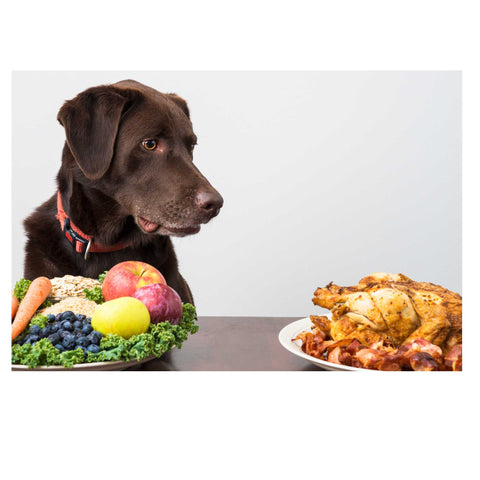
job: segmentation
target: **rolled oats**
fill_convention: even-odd
[[[50,306],[38,312],[44,314],[44,315],[51,314],[55,315],[67,311],[71,311],[76,314],[82,314],[91,317],[98,305],[93,301],[78,297],[67,297],[61,301]]]
[[[51,278],[52,290],[50,296],[59,298],[68,297],[76,297],[85,298],[85,294],[83,290],[86,288],[91,289],[95,286],[100,286],[101,284],[98,280],[81,276],[64,275],[66,276]]]

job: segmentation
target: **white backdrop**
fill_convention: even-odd
[[[187,100],[199,142],[194,155],[195,163],[224,197],[225,204],[220,215],[195,236],[174,240],[182,272],[192,289],[200,315],[244,315],[305,316],[321,310],[310,303],[314,289],[331,281],[344,285],[355,284],[362,276],[376,271],[401,272],[417,280],[434,282],[461,293],[461,74],[457,72],[14,72],[13,77],[13,144],[12,281],[22,276],[24,236],[21,220],[55,191],[54,179],[60,163],[64,132],[55,117],[62,103],[90,86],[132,78],[165,92],[175,92]]]

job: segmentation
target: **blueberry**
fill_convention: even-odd
[[[60,327],[58,323],[56,322],[51,324],[49,324],[51,333],[54,333],[58,331]]]
[[[56,348],[61,352],[63,352],[65,349],[62,344],[58,344],[54,345],[55,347]]]
[[[51,327],[53,326],[50,324],[46,324],[41,330],[41,334],[42,338],[44,337],[48,337],[52,332],[53,334]]]
[[[47,317],[49,322],[51,322],[55,321],[56,317],[56,316],[52,314],[48,314],[46,315]]]
[[[93,344],[98,345],[103,335],[100,332],[96,331],[92,331],[88,336],[87,334],[87,339]]]
[[[77,346],[88,347],[91,343],[91,341],[84,336],[81,336],[76,339],[75,343]]]
[[[59,322],[62,320],[62,315],[64,314],[60,313],[56,315],[55,318],[56,321]]]
[[[42,328],[37,325],[32,325],[30,328],[29,333],[33,335],[39,335],[40,332]]]
[[[91,317],[87,317],[86,319],[85,317],[84,323],[89,324],[91,324]]]
[[[61,339],[61,337],[59,333],[53,333],[47,337],[50,342],[54,345],[60,343]]]
[[[66,311],[62,313],[62,320],[67,320],[73,322],[75,319],[75,314],[72,312],[70,311]]]
[[[87,347],[87,350],[92,353],[96,353],[100,352],[100,347],[98,345],[92,344]]]
[[[71,332],[70,332],[66,330],[60,329],[57,333],[60,335],[61,339],[65,338],[65,336],[70,335],[71,335]]]
[[[92,326],[88,324],[84,324],[81,331],[86,335],[87,335],[93,331],[93,327]]]
[[[70,350],[74,348],[75,346],[75,336],[70,333],[66,333],[68,334],[64,336],[62,341],[62,345],[66,348],[64,349]]]
[[[82,314],[78,314],[77,313],[76,318],[79,320],[83,322],[86,318],[86,316]]]
[[[71,322],[67,320],[65,320],[64,322],[63,320],[62,327],[63,329],[72,332],[74,328]]]
[[[81,321],[77,320],[73,322],[73,326],[75,330],[82,330],[83,325]]]
[[[30,334],[25,338],[25,342],[23,343],[28,343],[32,344],[32,345],[36,343],[40,338],[38,335]]]

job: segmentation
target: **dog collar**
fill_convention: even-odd
[[[70,242],[77,253],[84,253],[85,261],[89,253],[104,253],[116,251],[123,249],[130,245],[120,242],[113,245],[103,245],[95,241],[93,237],[84,233],[77,227],[73,224],[68,216],[64,211],[60,191],[57,191],[57,213],[56,218],[59,220],[61,228],[66,238]]]

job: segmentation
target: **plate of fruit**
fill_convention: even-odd
[[[160,272],[144,262],[122,262],[103,274],[92,288],[78,289],[83,277],[67,277],[52,279],[40,277],[32,281],[21,279],[16,283],[12,298],[12,370],[121,370],[157,358],[173,348],[181,348],[183,342],[198,330],[195,307],[188,303],[182,303],[177,293],[168,285]],[[76,283],[76,294],[72,296],[61,295],[66,291],[72,293],[71,283]]]

